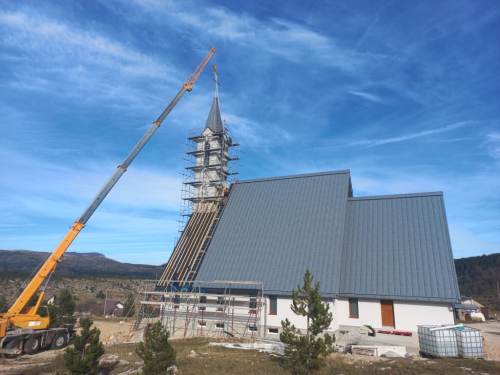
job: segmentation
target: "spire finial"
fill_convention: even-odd
[[[216,69],[217,71],[217,65],[215,64],[213,64],[213,66],[214,80],[216,84],[215,87],[215,98],[218,98],[218,86],[219,86],[217,78],[217,74]]]

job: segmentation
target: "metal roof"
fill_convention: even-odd
[[[454,309],[458,309],[475,310],[480,310],[480,307],[476,305],[472,304],[455,304],[453,305]]]
[[[214,98],[214,100],[204,129],[209,128],[215,132],[222,132],[223,128],[220,111],[218,98]]]
[[[309,268],[321,286],[322,293],[333,297],[337,295],[339,284],[344,219],[350,183],[349,171],[321,173],[244,181],[238,181],[229,199],[196,278],[201,281],[226,280],[239,280],[262,281],[266,294],[291,294],[291,289],[301,282],[306,269]]]
[[[307,267],[320,283],[320,290],[325,297],[353,297],[458,302],[460,298],[452,254],[442,193],[430,193],[353,198],[349,171],[339,171],[243,181],[238,182],[229,199],[196,278],[200,281],[229,280],[262,281],[265,294],[288,295],[301,281]]]
[[[353,198],[348,198],[344,243],[340,292],[340,296],[451,302],[460,301],[460,297],[452,253],[442,192]]]

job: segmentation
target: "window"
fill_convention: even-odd
[[[206,321],[198,321],[198,326],[201,327],[206,327]]]
[[[224,305],[224,298],[222,297],[218,297],[217,301],[217,305]],[[224,308],[221,307],[217,308],[217,311],[223,311],[223,309]]]
[[[359,318],[358,303],[358,299],[356,298],[349,298],[349,317],[352,318]]]
[[[272,315],[277,315],[277,296],[270,296],[270,310],[269,314]]]
[[[206,304],[207,302],[207,297],[205,296],[201,296],[199,300],[199,303],[202,304]]]
[[[277,328],[268,328],[268,333],[271,334],[277,334],[279,333],[279,329]]]
[[[249,332],[250,331],[256,332],[257,330],[257,326],[253,325],[249,325],[248,328]]]
[[[224,327],[224,323],[217,323],[215,324],[216,328],[217,329],[223,329]]]

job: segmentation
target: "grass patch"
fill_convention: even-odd
[[[214,340],[199,339],[171,340],[171,344],[177,352],[177,364],[181,375],[189,375],[194,374],[207,375],[254,374],[269,374],[276,375],[287,374],[285,360],[281,358],[272,358],[266,353],[260,353],[255,350],[232,349],[216,346],[209,346],[209,342]],[[404,359],[397,359],[375,360],[371,357],[332,355],[327,359],[327,366],[316,374],[320,375],[341,374],[349,375],[360,374],[414,375],[427,374],[464,374],[469,373],[500,374],[500,362],[451,358],[422,361],[412,361]],[[105,356],[112,354],[130,363],[126,364],[118,364],[112,368],[105,369],[104,374],[111,372],[115,374],[141,366],[134,363],[142,361],[135,352],[136,345],[130,344],[124,344],[105,348]],[[38,375],[42,373],[65,373],[66,370],[61,356],[57,356],[50,362],[17,371],[16,373],[24,375]],[[192,350],[197,353],[197,357],[188,357]],[[472,371],[465,370],[460,368],[468,368]]]

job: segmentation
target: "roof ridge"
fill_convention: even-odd
[[[290,175],[274,177],[270,177],[257,179],[242,180],[238,180],[237,184],[260,182],[267,181],[282,180],[300,178],[304,178],[311,177],[331,175],[340,174],[350,174],[350,170],[348,169],[346,170],[335,171],[323,172],[312,173],[304,174]]]
[[[389,199],[406,198],[424,197],[431,196],[443,196],[443,192],[441,191],[437,191],[435,192],[413,193],[401,194],[383,195],[375,196],[353,197],[349,197],[347,201],[373,200]]]

